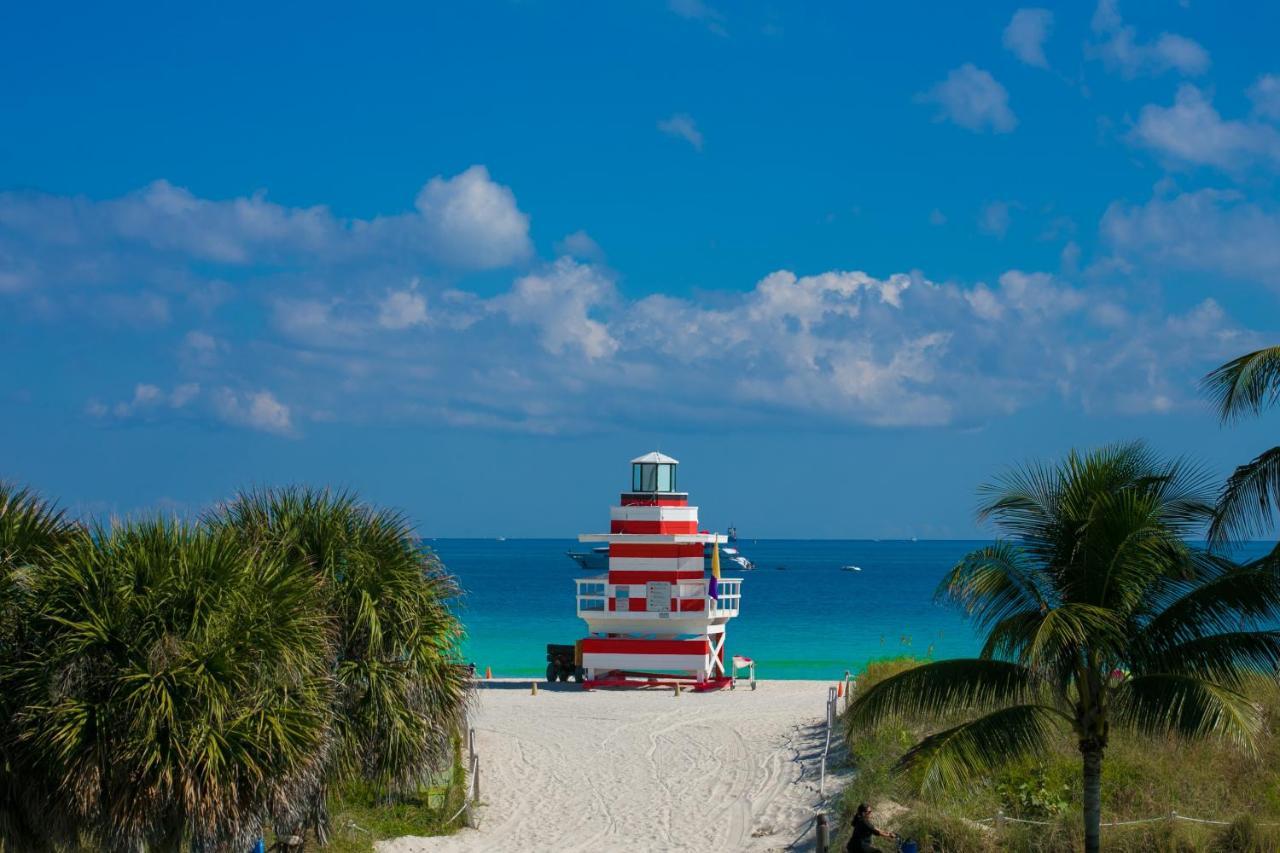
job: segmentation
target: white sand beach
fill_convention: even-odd
[[[754,693],[743,683],[736,690],[674,696],[672,690],[583,691],[575,685],[539,686],[538,696],[530,696],[529,681],[484,683],[473,719],[481,765],[480,826],[446,838],[400,838],[378,843],[380,853],[413,853],[417,851],[672,851],[812,850],[812,818],[819,804],[818,775],[824,735],[823,716],[829,682],[762,680]],[[828,780],[827,792],[839,789]]]

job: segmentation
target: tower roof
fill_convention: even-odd
[[[653,463],[678,464],[678,460],[656,451],[654,451],[631,460],[632,464],[641,463]]]

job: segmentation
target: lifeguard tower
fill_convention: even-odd
[[[589,634],[580,643],[585,686],[639,686],[670,682],[687,682],[696,690],[716,689],[733,683],[732,673],[725,668],[726,624],[739,613],[741,578],[719,578],[719,544],[726,541],[725,535],[698,530],[698,507],[689,505],[686,492],[678,491],[677,460],[655,451],[632,460],[631,490],[621,493],[619,505],[610,508],[610,532],[579,535],[580,542],[608,544],[608,574],[576,579],[578,616],[585,620]],[[749,658],[734,661],[749,666]]]

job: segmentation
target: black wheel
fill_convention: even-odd
[[[558,674],[558,680],[563,683],[568,683],[570,675],[570,670],[562,668]]]
[[[557,670],[557,666],[554,662],[548,663],[546,674],[546,682],[549,684],[556,682]]]

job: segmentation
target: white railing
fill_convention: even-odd
[[[737,616],[740,610],[742,578],[722,578],[718,585],[718,599],[713,599],[707,593],[709,578],[681,581],[672,584],[672,596],[678,599],[695,599],[701,596],[705,602],[704,609],[699,611],[672,611],[669,618],[699,618],[707,615],[717,618],[725,618]],[[611,586],[608,582],[606,574],[594,577],[575,579],[577,616],[588,618],[604,615],[626,618],[647,618],[651,616],[650,612],[608,611],[608,600]]]

